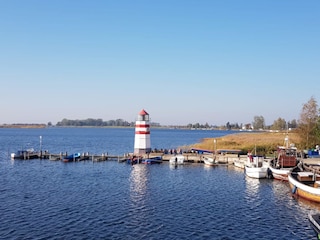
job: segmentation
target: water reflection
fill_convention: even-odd
[[[259,188],[260,183],[259,179],[251,178],[247,176],[245,176],[246,188],[246,192],[248,200],[250,201],[258,198]]]
[[[271,184],[274,194],[275,199],[282,200],[284,199],[282,198],[287,198],[290,193],[290,188],[288,182],[276,180],[273,180],[271,183]]]
[[[308,210],[312,210],[314,212],[320,212],[320,207],[319,203],[314,202],[297,196],[295,195],[291,195],[294,201],[296,201],[296,202],[300,207],[305,208]]]
[[[183,166],[181,163],[180,165],[176,164],[170,164],[169,162],[169,166],[170,170],[175,170],[179,168],[179,169],[183,167]]]
[[[243,173],[245,176],[245,172],[244,168],[235,167],[235,166],[231,169],[234,170],[236,172]]]
[[[131,170],[130,179],[130,195],[131,199],[134,203],[143,202],[145,199],[147,187],[147,173],[148,169],[145,165],[141,164],[136,164],[138,165],[133,166]]]

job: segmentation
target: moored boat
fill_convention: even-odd
[[[292,143],[289,147],[288,136],[285,139],[285,146],[279,146],[277,150],[277,156],[274,160],[272,166],[271,164],[269,168],[271,172],[274,179],[288,181],[288,174],[292,171],[294,167],[296,167],[299,161],[298,158],[297,153],[297,149]]]
[[[248,177],[254,178],[258,178],[258,179],[267,177],[268,166],[266,165],[267,163],[264,158],[263,156],[256,156],[252,155],[249,151],[245,167],[245,172]]]
[[[205,165],[212,166],[218,165],[218,161],[217,163],[216,158],[214,158],[207,156],[203,156],[203,160]]]
[[[32,148],[31,148],[24,150],[20,150],[14,153],[11,153],[11,159],[34,159],[39,158],[39,153],[34,151],[34,149]]]
[[[239,157],[235,159],[234,160],[234,166],[238,168],[244,169],[245,167],[246,159]]]
[[[169,160],[169,164],[176,165],[183,165],[185,161],[185,159],[184,155],[180,154],[182,155],[179,154],[179,155],[172,156]]]
[[[127,163],[132,165],[140,163],[142,159],[142,157],[133,155],[133,156],[130,157],[126,159],[126,161]]]
[[[145,158],[147,159],[142,159],[141,163],[146,164],[157,164],[162,163],[162,157],[160,156],[155,156],[157,157]]]
[[[288,175],[292,169],[293,168],[275,168],[271,166],[269,168],[271,172],[273,178],[278,180],[287,181],[288,181]]]
[[[309,213],[308,216],[308,218],[313,228],[317,234],[318,239],[320,239],[320,214],[318,213]]]
[[[70,155],[69,155],[63,158],[63,162],[70,162],[75,161],[80,159],[81,155],[80,153],[75,153]]]
[[[291,172],[289,173],[288,178],[289,183],[292,193],[300,197],[316,202],[320,203],[320,175],[316,174],[315,172],[305,171],[295,171],[300,169],[296,168]]]

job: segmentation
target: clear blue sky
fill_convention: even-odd
[[[142,108],[150,113],[151,121],[167,124],[207,123],[221,126],[227,123],[251,123],[255,116],[263,116],[268,125],[280,117],[288,121],[298,119],[302,106],[313,96],[320,105],[320,0],[263,0],[234,0],[189,0],[133,1],[129,0],[109,1],[56,0],[52,1],[34,0],[0,1],[0,77],[1,83],[0,106],[0,123],[56,123],[64,118],[71,119],[101,118],[106,121],[119,118],[133,122]]]

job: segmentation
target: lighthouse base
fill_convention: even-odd
[[[151,148],[147,148],[145,149],[134,149],[134,154],[138,154],[136,155],[141,154],[146,154],[151,152]]]

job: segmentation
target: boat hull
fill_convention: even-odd
[[[266,178],[267,176],[267,168],[263,167],[259,168],[255,167],[251,167],[245,166],[245,172],[248,177],[260,179],[262,178]]]
[[[292,174],[296,174],[297,173],[292,173],[288,175],[288,179],[289,183],[292,193],[297,195],[298,196],[308,200],[320,203],[320,188],[312,186],[310,186],[302,182],[297,180]]]
[[[288,175],[292,170],[292,168],[284,168],[276,169],[278,168],[269,167],[269,168],[272,173],[273,178],[278,180],[287,181],[288,181]]]
[[[185,157],[182,155],[178,155],[171,157],[169,160],[169,164],[174,165],[183,165],[185,161]]]
[[[70,155],[64,158],[63,161],[64,162],[72,162],[77,160],[80,159],[81,155],[80,153],[77,153]]]
[[[162,163],[162,157],[160,156],[151,158],[144,159],[143,158],[141,163],[146,164],[158,164]]]
[[[204,164],[210,166],[215,166],[219,164],[215,161],[215,159],[208,157],[203,157]]]
[[[313,214],[309,213],[308,216],[310,222],[313,228],[318,235],[319,237],[320,231],[320,215],[319,213],[315,214]]]
[[[244,169],[245,167],[245,161],[241,160],[235,160],[234,162],[234,166],[239,168]]]

